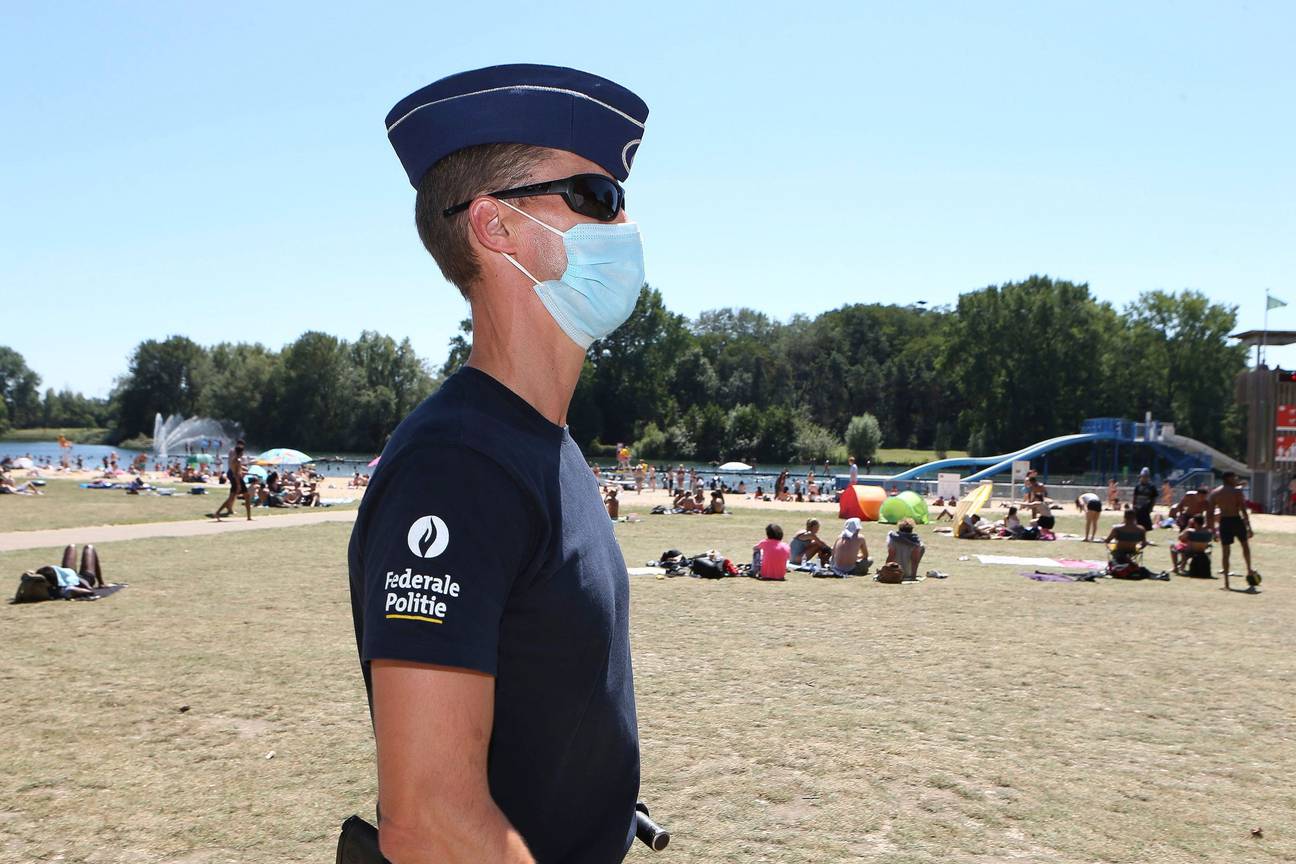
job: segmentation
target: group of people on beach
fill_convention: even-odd
[[[825,462],[822,482],[816,478],[814,467],[810,468],[805,478],[791,478],[788,469],[782,470],[769,491],[761,484],[750,490],[745,478],[731,485],[725,477],[714,473],[708,481],[697,468],[680,465],[660,469],[643,461],[631,464],[628,447],[617,445],[619,475],[605,478],[602,467],[591,461],[590,469],[605,494],[613,487],[631,489],[637,494],[658,492],[659,487],[672,495],[673,509],[679,512],[723,513],[724,495],[741,495],[758,501],[809,502],[828,503],[837,501],[836,481],[830,474],[830,465]],[[853,456],[849,461],[850,482],[855,482],[859,473]]]
[[[815,575],[841,578],[867,575],[873,563],[862,529],[862,521],[857,518],[847,518],[840,533],[830,543],[820,536],[821,525],[818,519],[811,518],[806,521],[805,528],[794,535],[789,543],[784,541],[784,529],[774,522],[766,526],[765,538],[752,547],[751,575],[765,581],[784,581],[790,566],[807,569]],[[925,552],[925,547],[917,533],[913,519],[903,519],[887,536],[887,550],[886,565],[895,565],[906,578],[914,578]]]
[[[218,521],[233,515],[236,502],[243,501],[247,521],[252,519],[253,506],[277,508],[314,507],[321,506],[320,475],[304,469],[300,472],[271,470],[263,477],[248,470],[244,439],[238,439],[229,452],[227,462],[229,468],[222,479],[228,482],[229,490],[226,500],[210,516]]]

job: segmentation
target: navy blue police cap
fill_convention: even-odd
[[[514,64],[489,67],[445,77],[403,98],[386,117],[388,137],[415,188],[425,173],[441,158],[469,146],[496,143],[516,143],[569,151],[598,164],[619,181],[626,181],[645,128],[648,110],[644,101],[627,89],[606,79],[571,68],[529,64]]]

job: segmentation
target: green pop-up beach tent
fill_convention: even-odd
[[[889,498],[882,503],[879,514],[879,521],[890,524],[895,524],[906,518],[913,519],[916,524],[926,524],[930,520],[926,502],[915,492],[907,490]]]

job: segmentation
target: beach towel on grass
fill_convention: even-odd
[[[1098,573],[1069,573],[1053,571],[1045,571],[1037,570],[1032,572],[1023,572],[1021,575],[1034,581],[1043,582],[1067,583],[1082,582],[1094,582],[1097,577]]]

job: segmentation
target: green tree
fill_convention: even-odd
[[[844,445],[840,439],[825,427],[804,419],[798,419],[796,428],[794,460],[814,464],[826,461],[845,462]]]
[[[570,434],[575,442],[584,450],[590,450],[594,442],[601,440],[603,429],[603,410],[598,401],[596,390],[597,369],[588,357],[584,362],[568,411],[567,420]]]
[[[633,446],[633,451],[636,458],[653,459],[661,459],[673,455],[670,451],[670,443],[667,434],[654,423],[650,422],[645,426],[643,433]]]
[[[726,423],[725,438],[721,454],[723,459],[749,461],[759,457],[762,441],[762,420],[760,412],[754,405],[744,404],[735,407],[729,412]]]
[[[119,384],[116,396],[118,407],[118,433],[121,438],[141,434],[152,435],[156,414],[167,416],[175,413],[193,415],[200,404],[210,371],[208,350],[184,336],[172,336],[162,341],[147,340],[139,344],[131,356],[126,374]]]
[[[1002,452],[1066,432],[1077,431],[1082,420],[1104,403],[1108,385],[1099,359],[1108,356],[1120,327],[1110,307],[1091,298],[1088,286],[1034,275],[1023,282],[995,286],[962,295],[942,337],[943,353],[937,370],[954,389],[957,401],[963,405],[958,421],[976,447]]]
[[[380,450],[394,429],[436,386],[424,363],[416,354],[408,338],[397,344],[391,337],[366,330],[350,348],[351,361],[360,389],[354,394],[353,425],[348,446],[359,450],[372,451]]]
[[[210,374],[197,414],[239,424],[246,436],[257,442],[276,439],[282,419],[275,407],[277,381],[281,369],[279,355],[259,343],[225,343],[212,347],[209,352]]]
[[[355,394],[360,393],[361,382],[346,343],[332,335],[312,331],[303,334],[282,352],[282,369],[277,389],[276,414],[280,420],[274,442],[265,442],[267,446],[292,446],[302,448],[310,441],[315,448],[346,450],[355,444],[352,434],[356,413]]]
[[[446,360],[441,367],[440,374],[443,378],[448,377],[466,363],[472,348],[471,338],[473,330],[472,318],[465,318],[459,322],[459,333],[452,337],[449,343],[449,352]]]
[[[684,434],[676,438],[682,444],[686,442],[690,449],[679,449],[672,455],[695,458],[705,461],[719,461],[724,451],[727,432],[727,418],[725,413],[716,403],[690,406],[682,421]]]
[[[670,389],[674,360],[686,343],[687,335],[682,317],[666,310],[660,292],[645,285],[641,291],[634,311],[627,322],[607,337],[592,344],[588,355],[595,368],[594,395],[602,409],[603,428],[599,431],[601,440],[608,442],[633,440],[636,426],[651,421],[660,423],[669,420],[675,411]]]
[[[1160,291],[1145,292],[1124,310],[1127,323],[1111,378],[1118,392],[1126,395],[1125,414],[1139,418],[1148,410],[1156,417],[1176,423],[1176,431],[1225,449],[1239,449],[1233,390],[1235,376],[1245,368],[1245,346],[1231,344],[1228,337],[1236,325],[1236,306],[1212,303],[1204,294],[1186,289],[1178,294]]]
[[[873,458],[881,445],[882,439],[881,429],[877,419],[873,415],[867,413],[851,418],[847,426],[845,434],[845,441],[848,455],[856,458],[857,462],[862,463]]]
[[[765,462],[785,462],[795,458],[797,447],[797,418],[793,410],[785,405],[773,405],[762,410],[760,442],[757,451],[758,458]]]
[[[39,388],[41,380],[39,375],[29,368],[20,353],[6,346],[0,346],[0,399],[5,405],[4,415],[8,423],[19,428],[37,425],[41,412]]]

